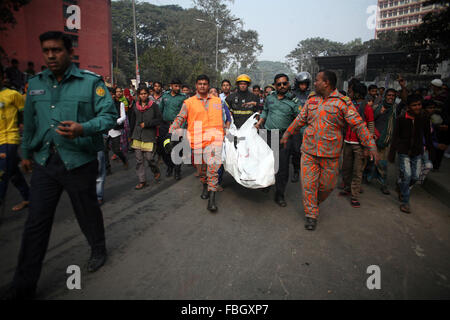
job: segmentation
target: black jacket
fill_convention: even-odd
[[[389,161],[394,162],[395,158],[395,153],[404,154],[413,157],[418,156],[424,153],[424,145],[429,152],[430,159],[434,159],[434,149],[432,145],[430,119],[424,112],[412,119],[406,116],[406,112],[404,112],[397,118],[393,136],[393,138],[389,155]]]
[[[258,97],[249,91],[244,92],[238,91],[233,93],[228,96],[225,100],[229,108],[229,110],[233,117],[234,122],[237,128],[240,128],[247,120],[251,116],[258,111],[259,97]],[[245,104],[251,102],[256,102],[257,106],[242,106]]]
[[[130,114],[130,129],[132,133],[131,138],[137,140],[144,142],[156,142],[157,136],[157,128],[162,122],[162,115],[160,111],[157,103],[153,103],[153,104],[150,108],[143,112],[139,111],[136,106],[135,101],[131,107]],[[144,129],[139,125],[144,121]]]

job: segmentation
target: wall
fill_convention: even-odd
[[[0,33],[0,45],[7,54],[0,59],[3,66],[8,66],[11,59],[15,58],[19,60],[19,67],[23,72],[26,68],[28,60],[34,62],[35,71],[39,71],[44,63],[40,49],[39,34],[51,30],[64,32],[78,38],[78,47],[74,48],[74,61],[83,69],[87,69],[106,77],[111,77],[112,48],[111,29],[111,4],[109,0],[32,0],[29,4],[23,7],[15,15],[18,24]],[[64,6],[69,6],[74,4],[80,7],[80,30],[70,30],[65,28],[67,17],[71,15],[64,12]]]

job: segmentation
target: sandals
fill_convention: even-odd
[[[30,202],[28,201],[22,201],[21,203],[13,207],[12,210],[13,211],[17,212],[22,210],[28,207]]]
[[[141,190],[148,186],[149,185],[145,182],[141,183],[139,183],[135,188],[135,190]]]
[[[351,206],[354,208],[360,208],[360,202],[356,199],[352,198],[351,201]]]
[[[410,208],[408,204],[401,204],[400,206],[400,210],[405,213],[410,214],[411,212]]]

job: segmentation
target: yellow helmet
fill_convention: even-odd
[[[236,80],[236,84],[238,84],[240,82],[246,82],[250,84],[251,82],[251,78],[246,74],[242,74],[238,76]]]

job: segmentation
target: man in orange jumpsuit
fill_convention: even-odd
[[[357,134],[362,146],[368,148],[371,159],[377,157],[375,143],[365,124],[349,98],[340,94],[336,88],[337,78],[335,72],[324,70],[317,75],[315,83],[315,93],[311,94],[300,113],[286,131],[279,143],[286,145],[289,137],[297,133],[302,126],[307,126],[303,139],[301,163],[301,169],[303,192],[303,202],[306,218],[305,228],[310,231],[315,230],[319,213],[319,204],[326,200],[336,185],[338,176],[339,158],[343,144],[343,128],[347,122]]]
[[[222,158],[221,154],[224,135],[224,115],[222,102],[220,98],[208,94],[210,85],[209,79],[206,75],[202,75],[197,78],[196,84],[197,94],[189,99],[185,100],[179,113],[170,127],[168,132],[171,134],[182,127],[185,122],[187,122],[187,134],[193,156],[194,164],[200,173],[200,179],[203,185],[203,190],[201,198],[205,200],[209,199],[207,209],[212,212],[216,212],[218,209],[215,202],[215,197],[218,187],[218,171],[222,164]]]

